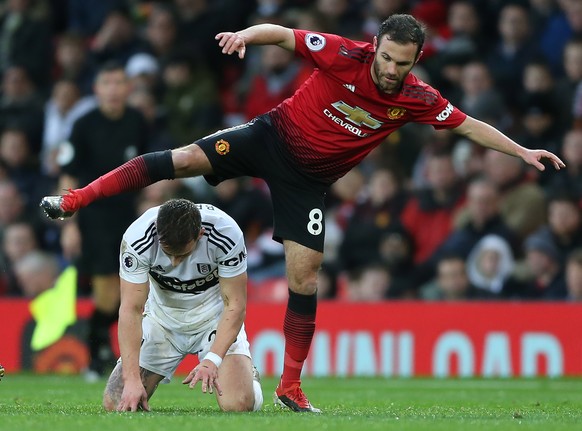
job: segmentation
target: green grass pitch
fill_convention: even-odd
[[[180,378],[175,378],[170,385],[161,385],[150,403],[152,413],[106,413],[101,410],[100,404],[104,383],[88,384],[79,376],[44,376],[8,373],[0,383],[0,431],[44,430],[55,431],[174,430],[235,431],[247,430],[298,431],[323,430],[337,431],[346,430],[366,431],[379,430],[577,430],[582,429],[582,379],[395,379],[373,378],[305,378],[303,386],[312,403],[323,410],[322,415],[298,414],[274,408],[270,396],[277,382],[273,379],[262,379],[265,402],[262,412],[227,414],[219,411],[213,395],[203,395],[198,387],[192,391],[180,384]]]

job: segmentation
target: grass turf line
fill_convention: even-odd
[[[104,413],[100,406],[105,381],[87,385],[80,376],[42,376],[26,374],[7,375],[0,384],[0,430],[5,431],[46,430],[55,431],[174,430],[205,430],[236,431],[247,430],[306,431],[311,429],[340,431],[407,430],[563,430],[576,430],[582,423],[582,379],[395,379],[373,378],[306,378],[303,386],[312,403],[323,410],[323,415],[297,414],[276,408],[272,405],[272,392],[277,382],[273,379],[262,379],[265,404],[261,413],[224,413],[219,411],[214,396],[201,394],[200,385],[192,391],[180,384],[180,378],[175,378],[170,385],[161,385],[150,402],[151,413]]]

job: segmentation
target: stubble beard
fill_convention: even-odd
[[[393,84],[386,83],[383,79],[386,75],[382,74],[376,60],[374,60],[373,67],[374,73],[376,77],[377,81],[376,86],[379,91],[388,94],[393,94],[397,92],[400,88],[402,84],[402,80],[399,79]]]

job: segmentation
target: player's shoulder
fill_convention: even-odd
[[[429,106],[435,105],[441,96],[438,90],[422,80],[412,73],[409,73],[404,82],[401,92],[401,96],[413,100],[419,101]]]
[[[124,241],[136,250],[139,248],[151,245],[157,237],[156,224],[157,215],[159,210],[159,206],[155,206],[147,210],[128,227],[124,235]]]
[[[204,229],[204,236],[208,239],[209,243],[220,248],[226,253],[239,245],[243,240],[243,234],[241,229],[235,220],[225,212],[212,204],[198,203],[197,205],[200,211],[201,215],[202,228]]]
[[[197,203],[196,205],[200,211],[203,227],[206,223],[206,225],[211,225],[221,229],[231,227],[238,228],[237,222],[228,214],[224,211],[218,207],[212,204],[204,203]]]
[[[347,58],[356,59],[360,59],[362,55],[373,55],[374,52],[373,45],[369,42],[353,40],[339,35],[328,33],[294,29],[297,38],[304,41],[305,46],[312,52],[323,51],[327,48],[337,49],[337,55]]]

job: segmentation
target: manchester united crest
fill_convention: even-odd
[[[221,139],[216,142],[215,147],[216,152],[220,155],[226,155],[230,150],[230,143],[222,139]]]
[[[390,120],[395,120],[399,119],[404,116],[405,112],[406,114],[406,109],[402,107],[389,107],[387,111],[387,115]]]

